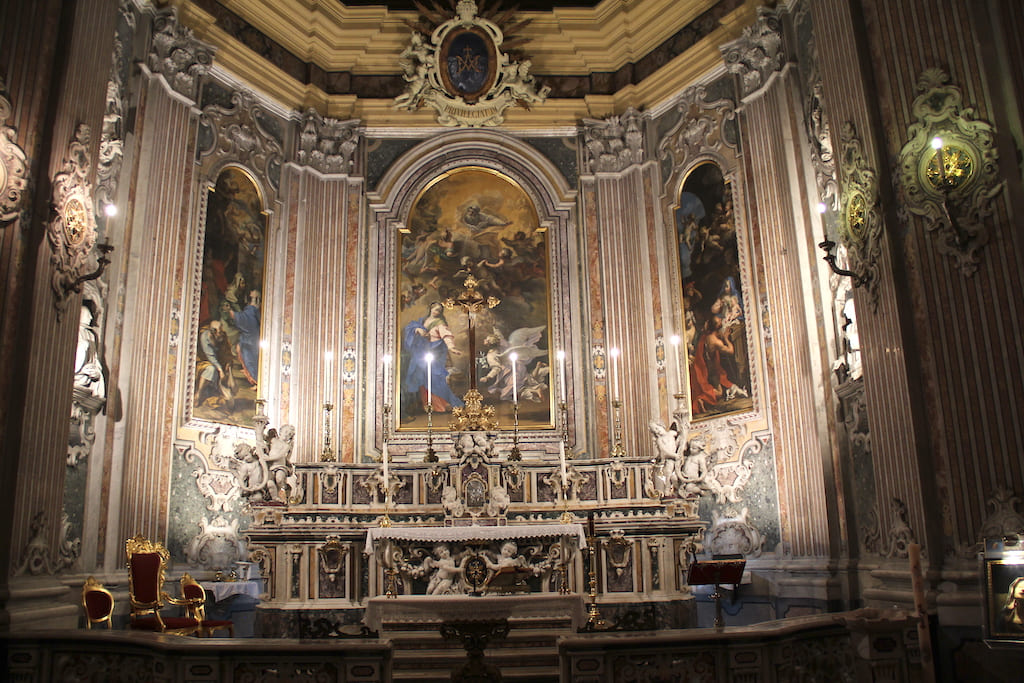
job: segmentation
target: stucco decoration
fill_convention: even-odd
[[[744,30],[741,37],[722,48],[723,58],[728,71],[739,76],[742,96],[747,97],[766,85],[771,75],[782,69],[786,62],[781,19],[775,11],[759,7],[758,19]]]
[[[212,512],[232,512],[234,501],[238,499],[240,492],[240,488],[233,473],[225,468],[225,464],[215,465],[213,456],[208,458],[201,450],[190,446],[176,446],[187,463],[194,465],[193,475],[196,481],[197,488],[205,500],[206,509]],[[213,448],[216,449],[216,441]]]
[[[354,172],[357,158],[356,152],[360,141],[359,120],[342,121],[330,118],[325,119],[313,109],[309,109],[303,114],[296,155],[297,163],[310,167],[324,174],[346,174]]]
[[[748,557],[759,557],[762,553],[765,540],[757,528],[750,523],[748,509],[744,507],[738,513],[734,510],[726,510],[723,514],[716,510],[712,510],[712,526],[706,533],[706,545],[713,554],[741,554]]]
[[[200,152],[201,156],[211,158],[217,162],[235,162],[254,170],[266,178],[275,188],[283,158],[282,145],[275,136],[270,126],[273,118],[256,100],[255,96],[249,91],[233,91],[231,98],[231,105],[228,109],[214,103],[205,107],[200,119],[212,137],[211,144]]]
[[[31,536],[22,553],[21,561],[10,571],[12,576],[27,574],[34,575],[55,574],[68,567],[72,566],[81,553],[81,540],[70,536],[71,525],[66,515],[62,514],[61,535],[56,551],[51,551],[49,537],[50,529],[46,511],[40,510],[34,515],[30,525]]]
[[[75,361],[75,367],[67,460],[67,466],[72,467],[85,460],[91,451],[96,437],[95,418],[106,403],[106,387],[107,373],[103,356],[103,337],[105,309],[106,284],[99,280],[85,282],[80,312],[80,322]]]
[[[124,102],[126,90],[125,80],[129,67],[128,61],[125,56],[125,41],[132,38],[136,23],[135,15],[130,2],[122,2],[119,8],[119,21],[113,49],[113,62],[107,87],[105,112],[103,118],[96,172],[96,203],[100,209],[106,204],[114,204],[123,159],[124,133]]]
[[[611,116],[603,120],[583,119],[583,133],[586,156],[585,162],[587,171],[591,173],[608,172],[619,172],[631,165],[641,163],[644,157],[643,143],[644,139],[644,120],[639,111],[631,107],[620,116]]]
[[[178,22],[175,12],[160,13],[154,18],[152,43],[146,62],[149,69],[154,73],[162,76],[170,88],[192,102],[197,102],[200,80],[211,68],[215,51],[213,47],[204,44],[195,38],[192,31]]]
[[[51,277],[51,286],[55,298],[54,303],[60,320],[72,293],[80,292],[85,275],[96,267],[95,261],[89,257],[97,240],[97,227],[93,206],[93,185],[88,179],[92,159],[89,150],[91,131],[88,125],[79,124],[70,143],[61,171],[55,175],[52,182],[51,217],[46,231],[51,250],[51,263],[53,270]]]
[[[729,143],[724,133],[724,124],[736,118],[735,104],[727,99],[708,99],[707,89],[701,85],[687,89],[680,97],[675,107],[681,118],[659,143],[658,150],[659,159],[670,161],[671,174],[665,183],[666,195],[673,196],[682,182],[682,174],[692,166],[693,161],[703,156],[729,157],[736,146]]]
[[[12,112],[12,105],[6,94],[5,81],[0,76],[0,222],[7,222],[16,219],[20,213],[23,194],[27,186],[27,165],[25,153],[16,142],[16,130],[5,125]]]
[[[405,92],[394,100],[393,107],[413,111],[425,106],[436,110],[438,123],[445,126],[479,127],[500,125],[508,108],[514,105],[526,107],[544,101],[550,91],[550,87],[539,85],[530,71],[532,65],[529,59],[513,59],[507,51],[520,46],[525,40],[513,37],[513,33],[525,27],[529,20],[513,23],[511,12],[498,13],[497,3],[480,17],[474,0],[459,0],[454,10],[446,9],[435,3],[432,10],[419,6],[423,14],[418,23],[409,25],[414,29],[409,43],[399,59],[407,85]]]
[[[229,520],[222,516],[217,516],[211,521],[204,516],[199,523],[200,532],[192,538],[184,550],[185,557],[190,565],[211,569],[229,569],[235,562],[245,560],[247,556],[244,544],[238,533],[239,522],[237,519]]]
[[[879,267],[882,245],[882,220],[878,198],[878,184],[876,171],[866,161],[862,141],[857,137],[854,125],[848,121],[843,124],[840,140],[841,147],[840,162],[842,185],[841,219],[839,225],[841,238],[847,249],[848,269],[857,274],[852,279],[854,286],[866,286],[873,309],[877,309],[878,301]]]
[[[906,559],[909,555],[909,545],[917,542],[915,534],[909,524],[907,505],[898,498],[893,498],[891,504],[891,522],[883,543],[879,549],[879,554],[891,559]]]
[[[1024,517],[1016,509],[1021,500],[1012,490],[1000,487],[995,490],[986,502],[986,506],[991,512],[982,525],[976,537],[982,539],[1013,534],[1021,534],[1024,530]]]
[[[911,108],[916,121],[907,129],[908,141],[900,152],[898,167],[899,184],[902,196],[899,205],[902,220],[909,223],[911,214],[923,217],[928,232],[937,236],[939,253],[953,257],[956,266],[965,277],[976,272],[980,259],[979,253],[990,237],[990,230],[984,220],[994,212],[993,199],[1003,188],[1004,181],[1000,180],[994,127],[977,118],[973,107],[964,107],[961,89],[949,83],[949,76],[939,68],[931,68],[922,73],[917,85],[918,95]],[[942,142],[938,150],[932,146],[936,137]]]

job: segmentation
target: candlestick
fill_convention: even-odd
[[[681,394],[683,389],[682,376],[682,362],[680,354],[680,344],[681,340],[679,335],[672,335],[670,338],[670,342],[674,348],[675,363],[676,367],[677,393]]]
[[[559,393],[562,403],[567,402],[566,380],[565,365],[565,352],[562,350],[557,350],[557,357],[559,365],[560,395]]]
[[[612,396],[613,400],[618,400],[619,396],[619,391],[617,369],[617,360],[619,356],[619,349],[615,347],[612,347],[609,352],[611,360],[610,369],[612,388]]]
[[[516,364],[518,357],[517,353],[512,352],[509,357],[511,361],[511,371],[512,387],[513,403],[515,404],[518,402],[517,397],[517,387]]]

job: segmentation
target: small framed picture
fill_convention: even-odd
[[[984,559],[984,581],[986,616],[986,637],[991,640],[1024,641],[1024,556],[1017,558]]]

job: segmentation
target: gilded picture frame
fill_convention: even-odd
[[[984,559],[985,633],[987,639],[1024,642],[1024,555],[1012,558]]]
[[[398,236],[397,260],[395,400],[398,430],[426,429],[428,389],[434,427],[446,428],[451,409],[463,406],[463,397],[470,387],[470,362],[476,362],[477,387],[486,405],[495,407],[500,430],[513,428],[513,398],[518,402],[519,427],[523,429],[553,428],[550,380],[553,353],[550,338],[549,248],[547,230],[539,224],[537,208],[522,187],[505,175],[489,169],[469,166],[446,172],[430,182],[413,203],[407,223]],[[500,303],[474,314],[476,359],[470,359],[469,316],[458,308],[445,308],[444,301],[460,296],[470,275],[477,280],[476,290],[485,298],[494,296]]]

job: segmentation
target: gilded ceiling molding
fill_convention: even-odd
[[[283,151],[281,142],[274,133],[273,118],[256,100],[255,96],[249,91],[237,90],[232,93],[230,109],[213,103],[204,108],[200,118],[204,136],[209,136],[209,141],[200,152],[201,157],[220,163],[234,162],[247,166],[264,178],[276,190],[280,180],[280,171],[283,161]],[[267,207],[270,200],[266,197]]]
[[[0,76],[0,222],[8,222],[16,219],[20,213],[23,194],[27,186],[27,163],[25,153],[16,142],[16,131],[5,124],[13,111],[11,102],[6,95],[5,81]]]
[[[913,102],[912,112],[917,121],[908,128],[908,141],[900,151],[898,171],[902,198],[900,206],[901,219],[909,223],[909,213],[923,217],[927,231],[937,236],[939,253],[953,257],[956,266],[964,276],[974,275],[980,262],[979,251],[990,239],[990,230],[984,220],[994,212],[993,199],[1005,185],[999,178],[994,128],[987,122],[976,119],[974,108],[963,106],[961,89],[949,83],[949,76],[940,69],[932,68],[922,74],[917,84],[918,96]]]
[[[631,107],[620,116],[611,116],[603,120],[583,119],[583,131],[585,150],[585,169],[592,174],[603,172],[620,172],[632,165],[642,163],[644,155],[643,143],[644,139],[643,131],[644,121],[639,111]]]
[[[786,62],[782,31],[782,24],[779,14],[766,8],[758,8],[758,19],[744,30],[742,36],[731,44],[723,47],[722,54],[728,71],[740,77],[742,98],[748,97],[766,84],[772,74],[781,70]]]
[[[403,77],[408,83],[405,91],[394,100],[393,107],[413,111],[425,106],[436,110],[436,121],[443,126],[477,127],[502,125],[506,109],[515,105],[526,107],[544,101],[550,91],[550,87],[539,85],[530,71],[532,65],[530,59],[512,60],[509,53],[502,50],[503,42],[510,47],[524,42],[505,35],[503,30],[517,30],[524,23],[509,26],[511,18],[508,12],[496,18],[501,24],[479,16],[475,0],[459,0],[455,13],[429,12],[426,17],[429,24],[414,24],[409,44],[399,57]]]
[[[198,41],[191,30],[178,22],[175,11],[158,14],[153,21],[153,32],[150,52],[147,58],[147,66],[155,74],[161,74],[171,89],[192,102],[197,102],[200,81],[209,71],[212,65],[215,49]]]
[[[867,163],[861,140],[857,137],[854,125],[848,121],[843,124],[840,139],[840,167],[843,184],[841,203],[840,237],[847,250],[850,271],[856,274],[852,279],[854,286],[865,286],[868,290],[872,307],[877,311],[878,299],[879,267],[882,245],[882,219],[879,206],[877,172]]]
[[[342,121],[330,118],[324,119],[315,109],[309,109],[303,114],[296,154],[297,164],[310,167],[324,174],[351,174],[355,172],[358,157],[355,153],[360,143],[361,133],[358,120]]]
[[[50,261],[54,269],[51,278],[51,285],[55,299],[54,303],[59,320],[72,293],[80,293],[90,261],[89,257],[97,239],[97,225],[93,208],[93,185],[88,179],[91,163],[89,148],[91,131],[88,125],[79,124],[69,145],[62,169],[52,180],[51,216],[46,233],[52,252]]]

